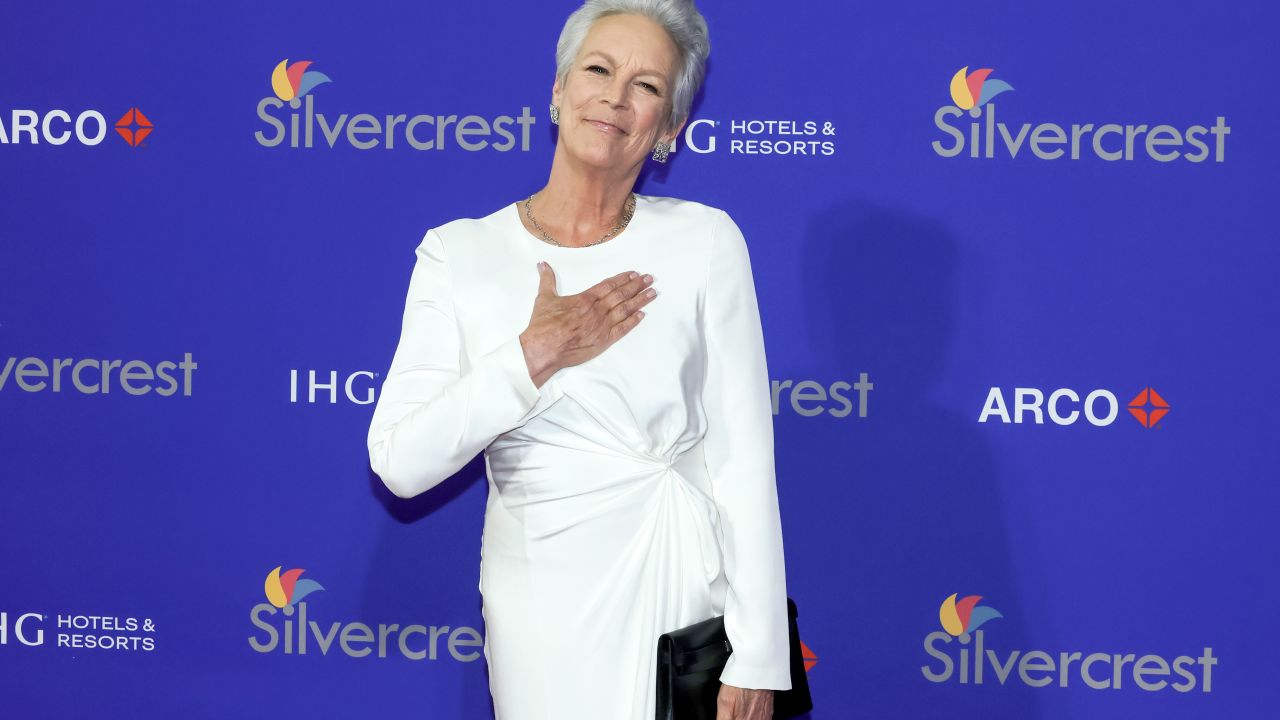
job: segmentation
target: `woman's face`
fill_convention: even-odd
[[[593,24],[563,82],[558,77],[553,88],[553,102],[560,107],[559,142],[576,160],[598,167],[624,170],[640,165],[660,138],[667,141],[681,130],[666,128],[678,59],[678,50],[662,27],[645,17],[633,14],[619,14],[602,17]]]

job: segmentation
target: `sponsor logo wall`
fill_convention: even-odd
[[[1272,209],[1280,142],[1269,129],[1280,108],[1271,86],[1276,10],[1257,2],[1192,14],[1151,2],[1009,9],[987,0],[956,13],[928,5],[777,4],[702,0],[714,47],[707,82],[666,166],[648,165],[639,192],[695,199],[730,211],[750,245],[768,352],[787,568],[818,718],[1260,718],[1280,707],[1274,608],[1280,423],[1266,405],[1279,391],[1274,289],[1280,266]],[[488,8],[378,1],[327,19],[311,6],[256,7],[250,15],[180,5],[148,7],[122,22],[119,7],[80,7],[73,16],[33,3],[11,9],[0,59],[0,703],[0,717],[265,718],[287,712],[314,718],[419,714],[457,720],[491,717],[478,580],[486,486],[478,459],[423,497],[396,499],[368,469],[364,435],[398,336],[414,251],[427,227],[491,213],[544,183],[557,132],[547,117],[556,36],[575,3]]]

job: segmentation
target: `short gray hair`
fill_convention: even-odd
[[[667,130],[672,130],[687,118],[692,102],[704,79],[706,60],[710,51],[707,24],[692,0],[588,0],[568,17],[559,38],[556,51],[557,76],[563,84],[589,30],[595,21],[606,16],[620,14],[638,14],[650,19],[665,29],[679,52],[680,60],[674,91],[671,96],[671,106]]]

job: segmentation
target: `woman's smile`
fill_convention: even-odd
[[[627,135],[626,131],[619,127],[610,123],[603,121],[587,119],[586,122],[605,133],[614,134]]]

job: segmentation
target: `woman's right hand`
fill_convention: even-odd
[[[656,296],[657,290],[648,286],[653,282],[652,276],[629,271],[607,278],[578,294],[561,296],[555,292],[556,278],[549,264],[539,263],[540,281],[529,324],[520,337],[531,378],[537,387],[541,387],[558,369],[583,363],[601,353],[637,325],[644,314],[639,310]]]

